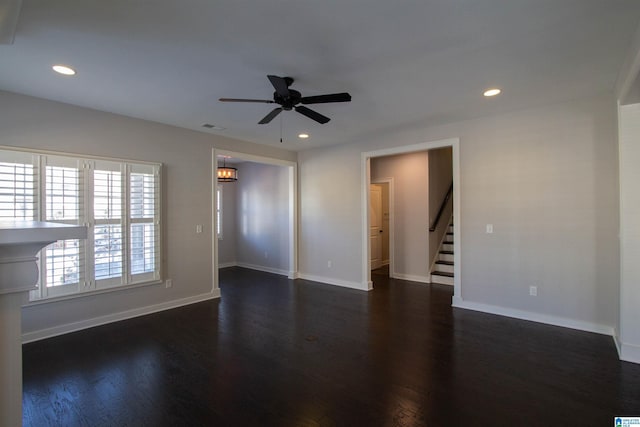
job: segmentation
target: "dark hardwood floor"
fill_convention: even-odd
[[[220,272],[223,298],[24,345],[24,426],[509,426],[613,426],[613,415],[640,415],[640,366],[619,361],[610,337],[451,308],[452,289],[444,285],[427,285],[395,280],[374,274],[375,290],[368,293],[299,280],[294,282],[279,276],[231,267]]]

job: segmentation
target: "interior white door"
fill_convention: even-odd
[[[370,257],[371,265],[371,269],[379,268],[382,264],[382,246],[381,242],[382,224],[382,188],[378,185],[372,184],[370,187],[370,205],[369,209],[370,223],[370,248],[371,252]]]

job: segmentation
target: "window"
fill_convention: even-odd
[[[0,149],[0,218],[47,221],[88,226],[89,231],[87,240],[60,240],[40,252],[40,278],[37,289],[31,292],[30,299],[35,300],[160,280],[160,164],[86,158],[4,149]]]
[[[216,192],[217,207],[216,214],[216,231],[218,239],[222,239],[223,237],[222,216],[223,218],[222,207],[222,186],[218,184]]]

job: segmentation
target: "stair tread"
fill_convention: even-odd
[[[448,265],[454,265],[454,262],[452,261],[445,261],[439,260],[435,262],[435,264]]]
[[[455,253],[452,251],[447,251],[441,250],[439,253],[441,254],[452,255]]]
[[[430,273],[432,274],[430,275],[435,275],[449,277],[454,277],[454,273],[445,272],[439,271],[434,271]]]
[[[446,235],[454,235],[454,233],[452,232],[447,232]]]

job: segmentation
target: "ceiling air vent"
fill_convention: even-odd
[[[208,129],[217,130],[224,130],[227,128],[222,127],[207,123],[206,123],[201,126]]]

